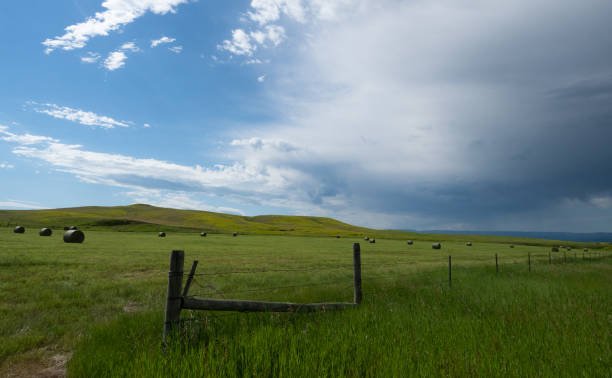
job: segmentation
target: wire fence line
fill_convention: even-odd
[[[431,282],[446,283],[446,257],[441,261],[430,260],[420,264],[416,261],[395,260],[391,261],[371,261],[361,262],[359,243],[354,243],[353,264],[341,261],[319,263],[314,266],[302,266],[306,262],[301,261],[299,266],[277,268],[224,270],[196,273],[197,263],[195,260],[183,291],[182,283],[183,277],[184,251],[172,251],[170,266],[164,340],[172,325],[181,321],[180,314],[181,309],[223,311],[248,311],[285,312],[337,310],[357,306],[361,301],[362,293],[361,282],[363,277],[370,284],[389,282],[402,283],[402,275],[410,277],[409,283],[424,278]],[[460,269],[491,264],[499,274],[500,268],[517,268],[527,263],[528,272],[532,272],[532,265],[547,265],[601,259],[601,253],[586,251],[579,255],[576,251],[568,255],[567,251],[550,253],[528,253],[526,257],[520,257],[515,253],[508,255],[496,253],[490,260],[484,258],[470,259],[469,264],[462,265],[462,260],[452,262],[452,255],[448,255],[448,286],[452,288],[452,271],[458,264]],[[305,304],[282,302],[264,302],[230,299],[226,299],[227,296],[250,293],[258,296],[288,289],[304,289],[316,287],[327,287],[327,296],[336,297],[349,294],[343,292],[353,286],[354,302],[334,303],[327,300],[312,304]],[[266,285],[242,289],[236,286],[236,282],[227,282],[228,277],[272,273],[312,273],[314,272],[327,272],[328,279],[322,281],[271,285],[269,281],[277,277],[265,278]],[[352,267],[353,283],[347,286],[349,272]],[[237,285],[254,285],[248,280]],[[192,294],[187,293],[192,285],[195,289]],[[231,286],[220,290],[218,286]],[[223,299],[211,299],[219,296]],[[610,257],[607,253],[602,257]],[[414,269],[406,269],[407,265]]]
[[[332,266],[306,267],[275,269],[218,271],[194,274],[193,284],[205,291],[198,291],[195,295],[219,295],[253,293],[263,293],[283,289],[316,287],[339,284],[346,281],[340,280],[275,286],[265,286],[257,288],[247,289],[216,290],[212,284],[203,284],[199,282],[198,277],[209,277],[250,274],[269,273],[303,272],[336,271],[352,269],[352,265],[344,264]],[[400,266],[412,265],[417,269],[406,272],[413,278],[440,278],[441,283],[446,281],[440,270],[446,266],[446,257],[435,265],[427,264],[428,271],[419,270],[419,263],[415,261],[396,261],[389,263],[362,262],[361,266],[367,269],[361,274],[369,280],[397,281],[402,277],[374,276],[369,272],[370,268],[374,269],[385,268],[396,268]],[[555,252],[556,256],[547,254],[530,254],[531,263],[539,262],[562,263],[565,258],[559,253]],[[503,267],[513,265],[518,266],[524,264],[529,258],[514,256],[505,259],[502,254],[498,264]],[[580,260],[582,255],[566,256],[565,262]],[[471,260],[469,266],[482,266],[486,259],[475,261]],[[454,259],[455,268],[464,268],[460,264],[461,260]],[[401,268],[388,270],[392,272],[402,269]]]

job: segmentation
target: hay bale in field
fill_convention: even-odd
[[[77,230],[78,229],[77,226],[71,226],[67,229],[70,230]]]
[[[407,243],[409,245],[413,245],[413,241],[412,240],[408,240]]]
[[[202,237],[206,237],[207,235],[207,233],[205,232],[201,232],[200,236]]]
[[[552,252],[559,252],[559,248],[557,247],[552,247]]]
[[[509,247],[512,248],[514,248],[514,245],[511,244]]]
[[[51,236],[52,234],[52,230],[48,228],[43,228],[39,231],[39,235],[42,236]]]
[[[565,248],[568,250],[566,251],[571,251],[572,248],[570,247]]]
[[[472,246],[472,243],[471,242],[467,242],[466,245],[467,246]]]
[[[588,248],[583,248],[583,251],[586,252],[588,251]]]
[[[365,241],[369,241],[369,237],[367,236],[365,237],[364,238]]]
[[[441,249],[441,244],[439,243],[433,243],[432,245],[432,249]]]
[[[238,236],[238,233],[237,232],[233,232],[232,236],[234,237]]]
[[[81,243],[84,241],[85,237],[84,233],[82,231],[78,230],[69,230],[64,234],[63,239],[65,243]]]
[[[25,232],[25,228],[22,226],[16,226],[13,231],[15,233],[19,233],[21,234]]]
[[[166,236],[165,232],[159,232],[158,235],[158,237],[165,237]]]
[[[372,240],[371,238],[369,242],[373,244],[377,242],[376,241],[373,237]]]
[[[342,237],[339,235],[337,235],[336,238],[338,238],[338,239]]]

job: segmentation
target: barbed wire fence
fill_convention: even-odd
[[[398,269],[411,264],[416,270],[409,272],[411,279],[420,279],[452,287],[453,281],[453,256],[448,254],[448,278],[440,273],[440,263],[433,269],[418,272],[419,264],[413,261],[396,260],[389,262],[361,262],[359,242],[353,244],[353,264],[319,261],[317,266],[301,266],[280,268],[220,270],[196,273],[198,261],[194,261],[183,288],[183,279],[184,251],[172,251],[171,255],[164,329],[164,340],[180,321],[193,321],[197,318],[181,319],[180,314],[182,309],[193,310],[221,311],[225,313],[212,315],[216,317],[234,316],[244,312],[289,312],[341,310],[358,306],[362,299],[362,268],[365,268],[364,278],[370,283],[398,282],[401,278],[397,275]],[[516,253],[506,260],[497,252],[491,260],[497,274],[509,268],[513,270],[525,265],[528,272],[532,272],[532,266],[562,264],[577,262],[589,262],[602,257],[601,252],[583,250],[581,255],[574,251],[564,250],[563,253],[557,252],[545,254],[528,252],[526,258],[517,258]],[[231,287],[223,290],[213,279],[231,276],[248,276],[270,274],[305,274],[322,272],[336,272],[335,277],[321,281],[261,286],[249,288],[241,288]],[[269,302],[231,299],[227,298],[246,294],[260,297],[284,291],[323,287],[331,290],[332,295],[315,303]],[[330,302],[345,294],[353,286],[353,302]],[[352,269],[353,283],[347,284]]]

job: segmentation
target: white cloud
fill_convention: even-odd
[[[176,12],[176,7],[181,4],[187,3],[189,0],[107,0],[102,3],[104,11],[94,13],[96,14],[83,22],[65,27],[66,34],[46,39],[42,44],[46,47],[45,52],[48,54],[56,49],[71,50],[85,47],[89,39],[98,36],[106,36],[111,32],[119,29],[123,26],[132,22],[149,11],[155,14],[163,15]]]
[[[33,110],[39,113],[46,114],[59,119],[63,119],[89,126],[97,126],[108,129],[116,127],[129,127],[129,123],[125,121],[118,121],[110,117],[99,115],[93,112],[76,109],[64,106],[59,106],[55,104],[40,104],[31,101],[27,104],[33,105]]]
[[[258,83],[259,81],[260,83],[265,81],[265,76],[267,75],[262,75],[258,77],[257,79]]]
[[[44,136],[40,136],[28,134],[16,134],[9,132],[7,126],[0,126],[0,140],[17,143],[25,145],[30,145],[49,142],[58,142],[58,140],[48,137]]]
[[[81,61],[85,63],[96,63],[100,58],[101,57],[99,53],[92,52],[88,52],[86,55],[81,57]]]
[[[0,163],[0,169],[10,169],[14,168],[14,165],[4,162],[1,162],[3,163]]]
[[[120,50],[135,52],[136,52],[140,51],[139,47],[133,42],[126,42],[128,43],[124,43],[120,48]]]
[[[236,29],[232,31],[232,40],[224,40],[221,45],[218,46],[219,49],[226,50],[236,55],[242,55],[251,56],[257,48],[257,46],[251,43],[251,39],[245,31],[241,29]]]
[[[285,31],[283,27],[275,25],[268,25],[265,27],[266,33],[266,38],[272,42],[274,46],[278,46],[285,38]]]
[[[279,20],[281,14],[285,14],[294,20],[301,22],[305,22],[306,14],[307,10],[300,0],[251,0],[251,6],[254,11],[249,11],[248,14],[250,19],[262,25]]]
[[[107,70],[112,71],[120,68],[124,66],[125,64],[125,60],[127,59],[127,55],[122,51],[114,51],[113,53],[112,51],[104,61],[104,66]]]
[[[182,52],[183,48],[183,46],[171,46],[173,47],[169,47],[168,49],[173,52],[178,54]]]
[[[313,24],[317,21],[336,21],[342,18],[341,15],[349,15],[363,8],[371,0],[251,0],[250,9],[247,13],[248,19],[254,23],[254,30],[247,34],[242,28],[232,31],[232,40],[226,40],[219,46],[233,54],[251,56],[256,50],[258,45],[269,47],[268,40],[274,48],[279,45],[286,39],[285,28],[277,24],[283,15],[293,21],[304,24]]]
[[[152,126],[148,123],[144,123],[143,126],[146,128],[148,128]]]
[[[208,211],[213,212],[230,213],[244,216],[246,215],[242,210],[235,208],[223,206],[212,206],[200,200],[193,198],[192,194],[180,191],[174,191],[150,189],[140,189],[123,193],[136,203],[144,203],[159,207]]]
[[[161,44],[165,44],[174,42],[176,40],[175,38],[171,38],[166,36],[163,36],[159,39],[155,40],[151,40],[150,48],[154,48]]]
[[[0,207],[5,208],[9,208],[30,209],[41,209],[45,208],[40,206],[36,203],[35,203],[27,201],[13,200],[10,199],[6,201],[0,201]]]

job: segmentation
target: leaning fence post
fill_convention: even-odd
[[[362,288],[361,271],[360,248],[360,243],[353,243],[353,253],[354,287],[354,304],[360,304],[362,300]]]
[[[194,260],[189,274],[183,290],[182,296],[184,297],[187,296],[190,287],[193,280],[198,263],[198,260]]]
[[[168,284],[166,308],[164,326],[163,340],[165,342],[168,335],[172,330],[173,326],[177,324],[180,318],[182,302],[181,292],[183,275],[184,261],[184,251],[180,250],[173,250],[170,257],[170,267],[168,275]]]
[[[449,287],[452,287],[452,270],[451,255],[449,255]]]

